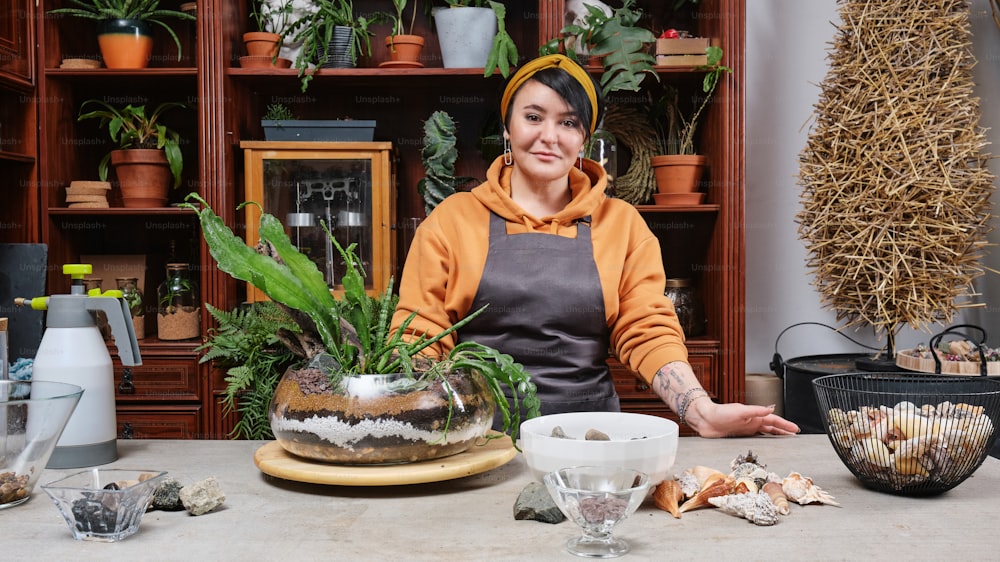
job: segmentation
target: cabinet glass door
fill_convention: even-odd
[[[336,294],[341,288],[341,279],[346,270],[346,264],[327,232],[345,249],[351,244],[363,267],[367,289],[373,294],[385,288],[394,260],[391,231],[395,194],[389,156],[391,143],[244,142],[247,171],[246,200],[261,204],[264,211],[277,217],[284,225],[293,244],[313,261],[324,275],[328,285]],[[256,244],[258,237],[259,211],[255,205],[247,205],[247,243]],[[250,286],[247,294],[251,302],[264,297]]]

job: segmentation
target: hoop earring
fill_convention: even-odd
[[[504,164],[508,166],[512,165],[512,152],[509,141],[508,137],[503,137],[503,149],[504,147],[503,158]]]

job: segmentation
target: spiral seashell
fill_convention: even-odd
[[[850,453],[857,461],[874,467],[885,468],[891,466],[891,452],[886,445],[880,440],[874,437],[869,437],[857,441],[851,448]]]
[[[742,517],[757,525],[768,526],[776,524],[778,520],[778,512],[769,495],[763,492],[741,494],[733,494],[709,498],[708,502],[725,512]]]
[[[677,479],[685,499],[686,498],[693,496],[700,490],[700,484],[697,479],[697,478],[689,469],[679,475],[675,475],[675,481]]]
[[[676,518],[680,518],[679,503],[684,497],[680,482],[675,479],[668,479],[659,484],[654,491],[653,496],[654,504],[659,508],[667,511]]]
[[[804,476],[797,472],[791,472],[782,482],[782,490],[790,501],[795,501],[801,505],[807,505],[813,503],[819,503],[828,505],[839,506],[834,497],[815,485],[811,478]]]
[[[713,497],[732,494],[733,490],[732,485],[732,481],[726,476],[719,473],[719,475],[710,477],[696,494],[683,503],[679,508],[680,513],[711,506],[712,505],[708,500]]]
[[[763,485],[762,491],[768,494],[777,511],[778,514],[787,515],[790,513],[790,505],[787,497],[784,492],[780,481],[769,481]]]

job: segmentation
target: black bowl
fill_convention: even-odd
[[[892,494],[914,496],[939,494],[959,485],[983,463],[997,439],[1000,420],[1000,380],[984,377],[948,376],[907,373],[847,373],[814,378],[813,387],[826,433],[838,455],[851,472],[868,488]]]

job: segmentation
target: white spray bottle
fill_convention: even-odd
[[[15,300],[15,305],[29,305],[36,310],[47,310],[46,325],[32,368],[32,379],[70,383],[83,387],[84,392],[62,435],[48,464],[47,468],[66,468],[89,467],[112,462],[118,458],[113,366],[111,357],[97,325],[96,314],[100,310],[106,314],[122,365],[141,365],[138,343],[127,305],[117,290],[89,295],[84,292],[83,277],[93,271],[90,264],[65,264],[62,272],[71,276],[71,294]]]

